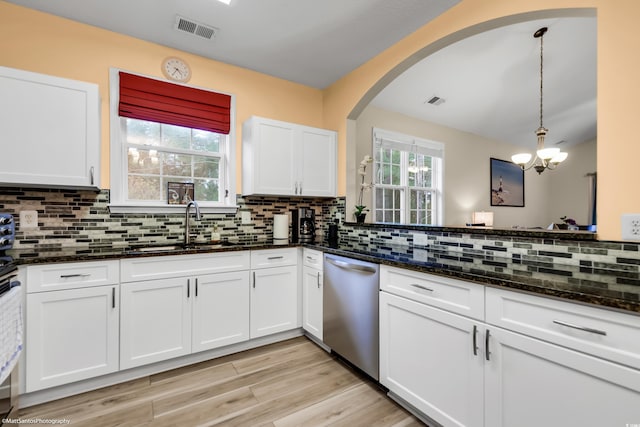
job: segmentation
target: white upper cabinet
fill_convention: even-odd
[[[0,139],[3,149],[3,165],[0,171],[0,185],[18,185],[42,187],[79,188],[100,188],[100,106],[98,85],[4,67],[0,67]]]
[[[243,124],[243,194],[331,197],[337,196],[337,141],[336,132],[253,116]]]

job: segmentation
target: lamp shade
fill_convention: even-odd
[[[537,151],[537,153],[538,157],[543,160],[549,160],[551,159],[560,153],[560,149],[558,148],[544,148]]]
[[[551,158],[550,162],[553,163],[559,163],[564,161],[568,157],[568,153],[566,152],[559,152],[558,154]]]
[[[489,226],[489,227],[493,226],[493,212],[484,211],[481,211],[477,212],[473,212],[472,215],[472,222],[475,224],[485,224],[485,226]]]
[[[524,165],[529,162],[532,156],[530,153],[518,153],[520,154],[516,154],[511,157],[512,162],[517,164],[520,165]]]

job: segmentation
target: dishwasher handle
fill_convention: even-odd
[[[364,265],[356,264],[343,261],[333,258],[327,256],[325,259],[328,262],[342,269],[351,270],[368,273],[376,273],[377,271],[375,268]]]

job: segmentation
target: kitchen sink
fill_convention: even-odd
[[[183,244],[166,245],[150,246],[136,247],[126,251],[133,254],[138,253],[176,252],[202,249],[205,250],[233,246],[236,244],[225,241],[218,243],[193,243],[187,246]]]
[[[141,247],[129,250],[128,252],[133,253],[142,253],[157,252],[180,251],[184,250],[186,248],[182,245],[165,245],[161,246],[153,246]]]

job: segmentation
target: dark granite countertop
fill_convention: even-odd
[[[493,287],[497,287],[613,309],[640,315],[640,272],[626,269],[608,270],[591,266],[579,266],[484,255],[473,255],[427,247],[392,246],[378,247],[363,246],[356,248],[346,245],[338,246],[325,244],[307,245],[307,246],[324,252],[417,271],[467,280]]]
[[[242,241],[230,242],[226,241],[219,244],[198,243],[185,247],[179,243],[170,243],[145,245],[117,246],[59,247],[31,249],[14,249],[7,251],[17,264],[22,265],[45,263],[89,261],[95,260],[176,255],[184,255],[202,253],[210,253],[245,250],[272,249],[287,247],[298,247],[298,244],[275,244],[271,241]]]
[[[637,270],[623,269],[605,269],[592,265],[570,265],[477,254],[470,254],[427,247],[350,245],[334,246],[323,243],[302,245],[325,252],[413,270],[467,280],[482,284],[613,309],[640,315],[640,274]],[[18,265],[45,263],[87,261],[168,255],[180,255],[229,251],[268,249],[302,246],[298,244],[275,245],[270,241],[238,241],[231,243],[227,242],[217,245],[197,244],[185,249],[179,247],[172,250],[167,249],[168,244],[152,246],[106,247],[78,247],[27,249],[17,249],[8,251]],[[143,251],[139,249],[150,247],[157,249]]]

